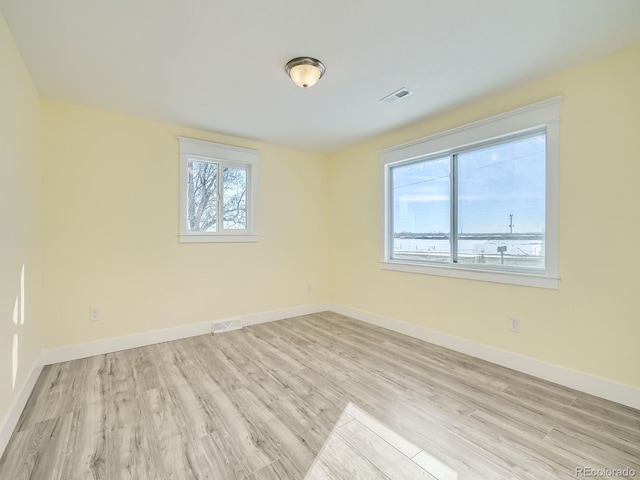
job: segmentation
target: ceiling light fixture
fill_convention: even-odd
[[[311,87],[316,84],[318,80],[322,77],[325,72],[326,68],[319,60],[308,57],[297,57],[286,63],[285,70],[295,84],[305,89]]]

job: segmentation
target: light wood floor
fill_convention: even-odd
[[[407,440],[350,402],[340,417],[303,480],[458,480],[457,472],[439,460]]]
[[[640,412],[332,313],[323,313],[244,328],[238,331],[197,337],[48,366],[43,371],[0,463],[0,479],[139,479],[302,479],[349,401],[456,471],[459,479],[551,479],[582,478],[575,472],[578,467],[634,469],[640,479]]]

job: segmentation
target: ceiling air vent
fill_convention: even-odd
[[[414,92],[404,87],[400,89],[381,99],[380,101],[384,101],[386,103],[392,103],[402,99],[414,93]]]

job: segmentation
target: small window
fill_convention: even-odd
[[[257,186],[258,158],[257,151],[180,137],[181,177],[180,242],[240,242],[257,241],[257,223],[255,203]]]
[[[479,122],[400,147],[382,152],[385,204],[382,268],[396,270],[552,288],[557,288],[557,131],[558,99],[547,102]]]

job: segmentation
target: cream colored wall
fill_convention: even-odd
[[[246,314],[332,301],[634,386],[640,386],[640,356],[637,341],[640,336],[640,269],[630,255],[640,231],[636,210],[640,202],[640,157],[635,139],[640,126],[640,46],[466,106],[375,139],[330,157],[229,137],[48,100],[38,103],[38,96],[2,18],[0,25],[0,85],[1,220],[7,231],[1,240],[0,317],[0,416],[7,411],[19,388],[40,351],[41,273],[44,269],[43,347],[50,348]],[[379,270],[380,192],[378,150],[557,95],[564,95],[561,109],[560,182],[560,288],[556,291]],[[260,153],[260,242],[245,244],[178,244],[178,135],[258,149]],[[21,302],[20,274],[25,264],[24,323],[13,324],[16,297]],[[510,335],[506,324],[509,315],[521,318],[522,333]],[[18,334],[18,368],[14,386],[12,359],[13,335]],[[40,177],[40,113],[42,117],[43,201],[41,211]],[[89,307],[100,307],[103,320],[89,323]],[[40,256],[40,225],[42,210],[43,265]],[[606,262],[592,259],[606,248]]]
[[[44,332],[45,349],[160,329],[328,301],[327,193],[328,167],[326,156],[273,146],[53,101],[42,101],[44,174],[44,225],[45,309],[47,316]],[[178,244],[179,210],[179,174],[178,135],[259,150],[259,241],[255,243]],[[89,322],[89,308],[100,307],[103,320]],[[312,283],[312,293],[307,293],[306,284]]]
[[[338,303],[633,386],[640,388],[640,267],[636,254],[640,233],[639,213],[640,203],[640,46],[480,101],[397,131],[332,156],[330,169],[331,269],[330,273],[331,299]],[[560,231],[560,286],[558,291],[380,270],[380,175],[377,151],[558,95],[564,96],[561,106],[559,199]],[[521,318],[521,334],[508,332],[508,316]],[[389,108],[402,108],[400,103]]]
[[[12,39],[4,18],[0,12],[0,223],[2,230],[0,237],[0,428],[27,379],[40,353],[40,338],[42,265],[40,235],[41,209],[40,122],[38,93]]]

